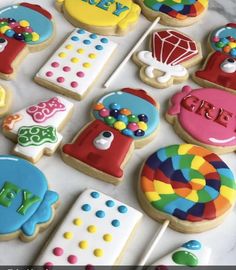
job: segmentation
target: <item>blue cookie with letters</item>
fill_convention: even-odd
[[[34,239],[40,230],[44,229],[52,222],[54,215],[54,209],[58,202],[59,197],[57,193],[49,190],[47,180],[44,174],[36,167],[23,159],[13,156],[0,156],[0,234],[0,240],[8,240],[19,237],[24,241],[30,241]]]

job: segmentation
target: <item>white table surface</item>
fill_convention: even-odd
[[[174,93],[180,90],[183,85],[177,85],[164,90],[156,90],[142,83],[138,76],[138,67],[130,60],[120,74],[108,89],[103,89],[102,85],[116,66],[130,50],[142,34],[150,24],[142,15],[136,28],[125,37],[110,38],[120,44],[110,64],[105,68],[89,95],[82,102],[74,101],[75,111],[72,119],[63,132],[65,142],[70,141],[81,127],[89,121],[89,110],[91,103],[94,99],[108,91],[116,90],[126,87],[142,88],[148,91],[161,105],[161,127],[157,137],[148,145],[142,149],[136,150],[125,168],[125,181],[117,187],[92,178],[81,173],[68,166],[62,161],[58,152],[51,157],[43,157],[37,165],[47,176],[51,189],[60,193],[61,205],[57,212],[54,222],[47,231],[43,232],[33,242],[24,243],[17,239],[7,242],[0,242],[0,265],[14,264],[19,265],[33,263],[49,236],[63,218],[76,198],[85,188],[90,187],[104,192],[140,210],[136,194],[136,189],[140,165],[155,149],[172,144],[176,144],[184,142],[174,133],[172,128],[165,120],[163,116],[166,110],[168,98]],[[55,92],[42,88],[33,82],[32,78],[46,60],[60,44],[66,35],[73,30],[73,26],[68,23],[60,13],[55,10],[53,0],[34,1],[30,0],[27,2],[41,4],[53,14],[57,33],[55,40],[48,48],[43,51],[29,55],[20,66],[16,79],[10,82],[0,81],[13,90],[14,100],[11,112],[14,112],[29,105],[54,96]],[[152,263],[159,257],[191,239],[198,239],[213,250],[210,265],[236,265],[236,210],[235,208],[222,225],[215,229],[198,235],[189,235],[178,233],[168,228],[166,233],[148,261],[148,263]],[[210,9],[202,21],[190,27],[182,28],[183,32],[198,39],[202,43],[204,55],[206,56],[206,38],[209,32],[217,27],[233,21],[235,17],[236,0],[210,0]],[[145,248],[160,225],[145,214],[142,223],[124,255],[122,264],[129,265],[137,263]],[[0,154],[9,154],[15,145],[0,133]],[[223,160],[230,166],[236,175],[235,153],[222,156]],[[0,7],[19,2],[8,0],[0,0]],[[190,78],[186,83],[194,87],[198,87]]]

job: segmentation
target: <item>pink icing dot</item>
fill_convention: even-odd
[[[49,71],[47,72],[46,73],[47,78],[48,77],[52,77],[53,76],[53,72]]]
[[[138,127],[137,123],[129,123],[128,125],[128,129],[132,130],[130,131],[135,131],[139,129],[139,125]]]
[[[93,265],[89,264],[85,266],[85,270],[94,270],[94,269]]]
[[[61,256],[64,252],[64,250],[62,248],[58,247],[57,247],[53,249],[53,254],[56,256]]]
[[[78,87],[78,83],[74,81],[72,82],[71,83],[71,87],[75,88]]]
[[[68,72],[72,69],[68,66],[64,66],[66,67],[63,67],[63,71]]]
[[[59,63],[58,62],[54,62],[50,65],[53,67],[55,67],[53,68],[59,67]]]
[[[30,33],[34,32],[33,31],[33,29],[31,27],[27,26],[28,27],[24,27],[24,31]]]
[[[83,77],[85,76],[84,72],[80,71],[78,73],[77,71],[77,76],[82,78]]]
[[[110,111],[108,109],[104,108],[103,109],[99,111],[99,115],[102,117],[106,117],[110,115]]]
[[[19,26],[19,23],[17,22],[13,22],[8,25],[12,28],[16,28],[15,27]]]
[[[77,262],[77,256],[73,255],[70,255],[67,259],[70,264],[76,264]]]
[[[64,77],[58,77],[57,80],[57,82],[62,83],[65,81]]]
[[[51,270],[53,266],[53,263],[49,262],[48,262],[44,264],[44,269],[46,270],[48,270],[46,269]]]
[[[216,36],[214,37],[213,38],[213,42],[219,42],[220,40],[220,38]]]

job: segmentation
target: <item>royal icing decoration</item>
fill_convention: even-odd
[[[56,0],[56,3],[59,9],[65,14],[67,19],[74,25],[77,27],[86,27],[89,29],[94,29],[99,34],[106,34],[107,32],[112,35],[119,35],[123,34],[129,30],[137,21],[139,17],[141,9],[138,5],[134,4],[132,0],[100,0],[96,1],[92,0]]]
[[[122,167],[130,152],[133,148],[133,143],[137,147],[143,146],[142,142],[154,135],[159,125],[159,110],[156,103],[145,91],[127,88],[120,91],[112,92],[102,97],[93,107],[92,113],[95,119],[80,132],[72,143],[64,145],[62,151],[65,162],[70,163],[70,159],[80,162],[78,169],[81,169],[81,164],[87,167],[91,167],[96,170],[96,177],[103,179],[103,175],[106,174],[112,179],[111,182],[121,181],[123,177],[123,172]]]
[[[35,5],[27,3],[20,3],[0,9],[0,74],[2,74],[2,78],[10,78],[13,74],[15,72],[14,67],[14,63],[18,58],[27,53],[27,48],[31,51],[37,50],[38,47],[49,42],[53,34],[53,25],[52,18],[51,14],[38,5]]]
[[[142,66],[140,72],[140,76],[146,83],[150,84],[155,87],[164,88],[174,83],[181,82],[188,78],[188,72],[185,66],[191,66],[195,64],[201,60],[201,52],[198,44],[187,36],[181,33],[174,30],[162,30],[153,33],[151,37],[151,51],[141,51],[136,54],[135,58],[138,64]],[[191,65],[188,64],[188,61],[191,61]]]
[[[6,136],[10,138],[14,135],[16,139],[17,143],[14,149],[15,154],[21,155],[30,160],[36,162],[44,153],[49,154],[53,154],[61,143],[62,135],[58,132],[61,130],[61,126],[70,116],[73,108],[73,104],[65,99],[60,97],[54,97],[50,99],[31,106],[16,113],[16,114],[7,116],[3,121],[3,129]]]
[[[201,229],[201,223],[205,224],[208,222],[208,229],[216,226],[215,223],[209,223],[212,221],[218,219],[218,225],[222,218],[233,206],[235,202],[236,188],[234,177],[232,172],[219,156],[208,150],[201,147],[187,144],[181,145],[174,145],[163,148],[154,153],[147,159],[141,172],[141,192],[145,203],[151,208],[153,213],[157,212],[161,216],[162,212],[165,216],[165,219],[169,219],[173,226],[181,222],[178,228],[181,231],[185,231],[185,226],[191,226],[191,232],[200,232],[205,229]],[[189,222],[194,223],[192,227]]]
[[[161,22],[165,24],[172,25],[177,21],[182,22],[187,25],[194,23],[198,17],[200,17],[204,13],[208,6],[208,0],[136,0],[143,8],[144,14],[146,14],[148,18],[154,18],[160,15],[161,19]],[[184,22],[189,19],[189,22]],[[173,23],[170,22],[173,20]]]
[[[40,170],[25,160],[12,156],[0,156],[0,217],[1,215],[0,224],[0,239],[3,240],[19,236],[22,240],[31,240],[35,237],[39,230],[39,226],[47,227],[52,220],[53,216],[52,208],[58,200],[58,194],[49,190],[46,178]]]
[[[196,72],[195,75],[196,80],[201,84],[206,85],[210,85],[220,87],[232,91],[236,91],[236,81],[235,77],[236,71],[236,24],[230,23],[223,27],[221,27],[212,32],[209,38],[209,41],[211,49],[211,53],[208,57],[204,65],[202,70]]]
[[[64,265],[83,265],[87,269],[96,265],[115,265],[137,224],[142,219],[142,214],[133,208],[122,203],[100,192],[94,190],[88,189],[81,194],[53,237],[53,238],[43,250],[42,253],[36,261],[35,265],[43,266]]]
[[[0,117],[6,113],[9,109],[11,102],[11,92],[4,87],[0,85]]]
[[[204,88],[193,90],[190,86],[185,86],[180,93],[175,94],[171,99],[171,104],[167,114],[167,118],[174,126],[177,130],[180,126],[189,136],[183,136],[188,142],[198,142],[217,151],[218,146],[221,153],[224,147],[224,152],[236,150],[236,130],[235,126],[236,112],[235,108],[236,96],[223,90],[208,88]],[[200,127],[204,127],[204,132]]]
[[[155,266],[159,266],[162,270],[161,266],[164,269],[167,269],[163,267],[174,266],[184,266],[189,267],[204,266],[208,265],[211,254],[211,249],[205,246],[200,242],[197,240],[190,240],[182,245],[182,246],[166,255],[158,260],[152,265]],[[151,270],[153,268],[151,268],[147,270]]]
[[[58,92],[64,91],[64,94],[77,99],[81,99],[86,93],[89,88],[97,77],[104,66],[116,48],[117,44],[113,42],[106,37],[91,33],[81,29],[75,29],[62,45],[36,75],[35,80]]]

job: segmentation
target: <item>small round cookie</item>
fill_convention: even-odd
[[[141,11],[140,7],[131,0],[100,0],[96,1],[92,0],[56,0],[56,6],[59,11],[63,13],[66,19],[72,24],[77,27],[81,27],[85,29],[90,32],[105,35],[123,35],[127,33],[135,25],[138,20]]]
[[[6,114],[9,110],[11,106],[12,100],[12,95],[11,91],[4,86],[1,86],[0,84],[0,117]]]
[[[54,216],[54,210],[57,205],[59,199],[58,194],[48,189],[47,180],[45,176],[40,170],[30,163],[14,156],[0,156],[0,218],[0,241],[8,240],[19,237],[24,241],[30,241],[34,239],[41,230],[46,229],[52,221]]]
[[[204,148],[189,144],[184,144],[180,145],[173,145],[160,149],[151,155],[145,162],[141,171],[138,194],[140,203],[146,212],[153,218],[161,222],[169,219],[171,228],[180,232],[187,233],[196,233],[205,231],[214,228],[223,222],[226,216],[234,206],[236,196],[236,187],[234,177],[232,172],[226,164],[214,153]]]
[[[195,23],[200,20],[207,10],[208,6],[208,0],[135,0],[141,6],[143,14],[150,20],[154,20],[156,17],[160,17],[160,23],[166,25],[177,27],[182,27],[191,25]]]

